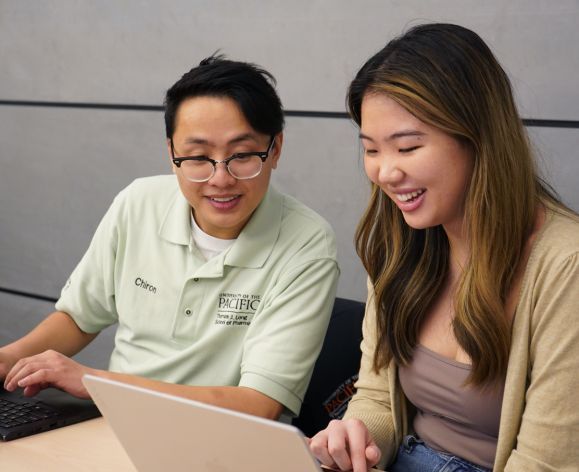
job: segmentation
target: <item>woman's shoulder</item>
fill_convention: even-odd
[[[546,214],[545,221],[538,234],[533,246],[527,265],[523,286],[523,291],[531,290],[537,297],[540,293],[551,293],[560,289],[577,280],[579,276],[579,217],[563,209],[554,209],[548,208]]]
[[[579,220],[574,215],[563,212],[548,210],[545,221],[538,234],[527,265],[519,297],[515,322],[519,325],[531,322],[533,328],[545,323],[555,323],[562,329],[567,329],[570,325],[577,326],[577,307],[579,303],[579,292],[576,287],[579,282]]]
[[[538,262],[546,258],[556,261],[562,262],[572,257],[576,257],[579,253],[579,217],[571,212],[563,209],[553,208],[546,209],[546,216],[544,224],[539,233],[532,253],[532,258]]]

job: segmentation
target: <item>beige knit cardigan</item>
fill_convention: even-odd
[[[579,471],[579,223],[576,219],[548,211],[546,220],[534,243],[524,275],[512,329],[512,342],[505,384],[494,470],[523,472],[546,471]],[[356,396],[350,402],[345,418],[358,418],[365,423],[382,452],[381,468],[391,463],[404,436],[411,430],[412,410],[400,387],[395,363],[377,374],[371,369],[375,343],[375,312],[372,294],[369,290],[364,326],[364,338],[361,345],[362,357]]]

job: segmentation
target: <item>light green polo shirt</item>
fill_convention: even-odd
[[[280,402],[292,413],[298,414],[328,324],[338,277],[335,237],[330,227],[320,216],[294,199],[271,188],[233,245],[207,262],[192,242],[189,204],[183,196],[173,175],[137,179],[118,195],[101,222],[87,251],[63,289],[55,308],[70,314],[83,331],[93,333],[118,322],[109,369],[175,383],[206,386],[235,385],[253,388]]]

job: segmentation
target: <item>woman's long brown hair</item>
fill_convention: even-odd
[[[465,234],[470,250],[469,258],[461,276],[454,299],[455,316],[452,327],[456,340],[472,361],[471,384],[480,385],[502,379],[506,371],[510,345],[510,326],[504,306],[522,252],[533,227],[536,207],[541,200],[558,204],[553,194],[537,175],[525,129],[517,111],[508,77],[482,39],[470,30],[452,24],[428,24],[415,27],[393,41],[366,62],[349,87],[347,103],[351,117],[360,127],[362,100],[367,94],[386,94],[422,121],[444,131],[469,147],[473,156],[473,173],[465,198]],[[392,360],[404,365],[411,359],[422,321],[441,289],[449,268],[449,243],[442,226],[417,231],[406,224],[400,209],[374,184],[370,201],[356,231],[356,249],[374,286],[377,315],[378,346],[374,358],[374,367],[377,371]]]

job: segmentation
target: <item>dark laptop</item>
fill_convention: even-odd
[[[9,392],[0,387],[0,439],[6,441],[69,425],[100,416],[100,412],[91,400],[84,400],[76,398],[58,389],[50,388],[42,391],[34,397],[24,397],[20,389],[14,392]]]

